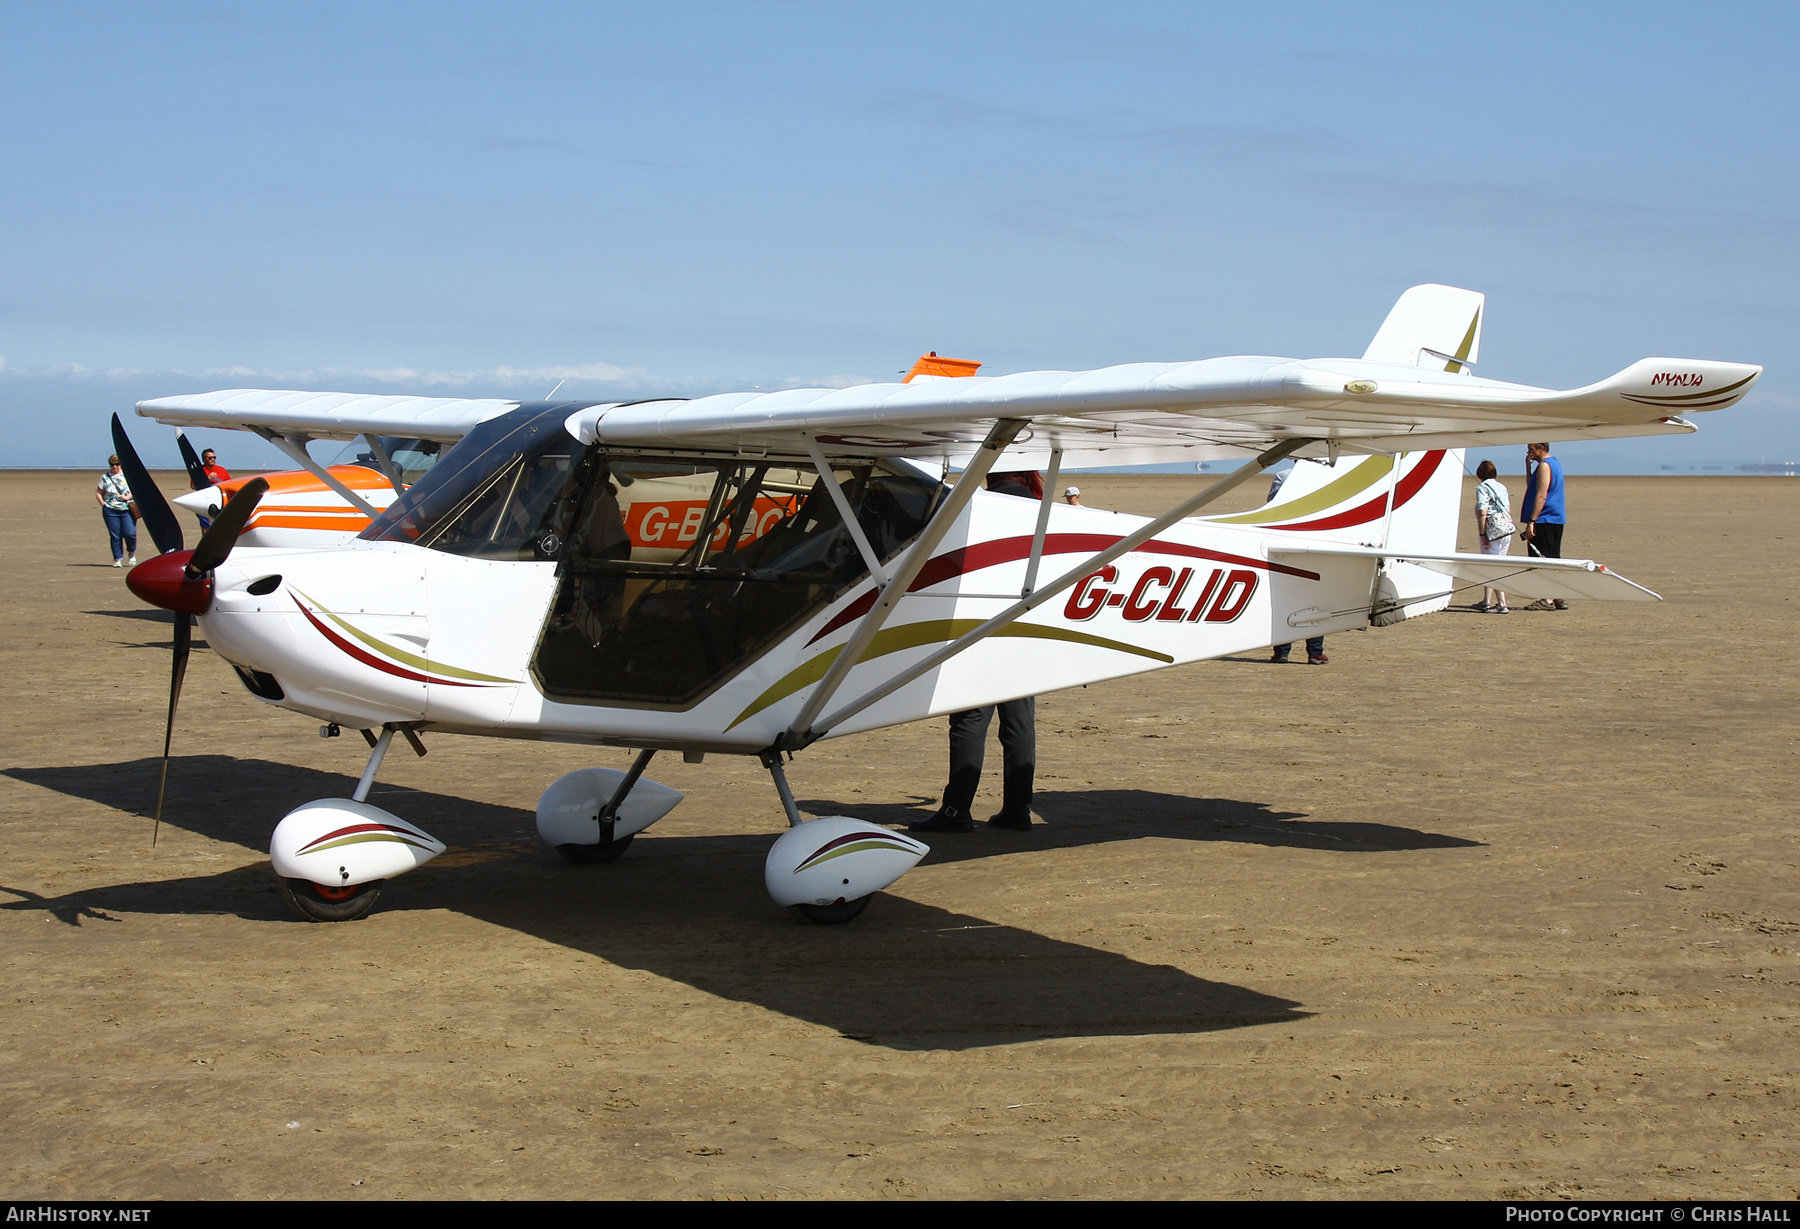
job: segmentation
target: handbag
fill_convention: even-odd
[[[1515,531],[1516,527],[1505,509],[1499,505],[1489,508],[1486,520],[1485,539],[1491,541],[1510,536]]]
[[[134,524],[141,520],[141,514],[134,499],[128,502],[128,508]]]

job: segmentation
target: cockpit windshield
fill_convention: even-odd
[[[552,560],[558,553],[580,484],[573,481],[583,448],[562,426],[569,413],[567,406],[522,408],[478,425],[415,485],[383,511],[360,536],[364,539],[406,542],[454,554],[506,560]]]

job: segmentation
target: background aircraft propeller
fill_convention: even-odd
[[[212,486],[212,481],[207,475],[199,457],[195,452],[180,428],[176,428],[175,433],[178,445],[189,476],[191,489],[197,491]]]
[[[171,506],[151,477],[125,432],[117,413],[112,416],[111,427],[114,447],[144,526],[162,555],[183,549],[184,541],[180,525]]]

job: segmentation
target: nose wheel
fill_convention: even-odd
[[[569,862],[579,864],[595,864],[608,863],[620,857],[634,840],[635,832],[614,840],[588,845],[567,843],[556,846],[559,853]]]
[[[821,905],[806,903],[791,905],[790,910],[797,918],[818,924],[834,925],[846,923],[854,919],[864,911],[872,898],[873,892],[853,900],[842,901],[829,905]]]
[[[379,896],[384,879],[345,887],[333,887],[298,878],[283,878],[282,891],[290,905],[303,919],[314,922],[333,922],[360,919],[372,910]]]

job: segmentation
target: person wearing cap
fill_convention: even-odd
[[[115,454],[108,458],[109,471],[101,476],[95,492],[97,502],[101,506],[110,541],[113,564],[115,568],[124,566],[124,556],[129,553],[129,565],[137,565],[135,520],[132,512],[133,496],[127,481],[123,474],[119,457]]]
[[[1081,506],[1081,492],[1078,486],[1069,485],[1063,493],[1063,498],[1068,505],[1075,506]]]

